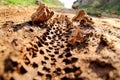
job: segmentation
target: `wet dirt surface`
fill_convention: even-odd
[[[44,45],[44,47],[40,48],[41,44],[39,44],[36,49],[36,43],[38,43],[41,37],[46,31],[46,24],[41,24],[40,26],[34,25],[32,25],[31,19],[31,15],[34,13],[37,8],[37,7],[9,6],[1,6],[0,9],[0,80],[27,80],[25,79],[32,80],[63,80],[120,80],[120,19],[118,18],[98,17],[92,17],[92,19],[94,23],[92,28],[90,27],[86,27],[82,24],[80,28],[83,35],[85,35],[85,40],[82,42],[71,47],[74,48],[70,51],[72,55],[62,48],[59,49],[59,54],[62,54],[62,52],[66,51],[64,55],[63,61],[61,64],[61,58],[57,58],[57,55],[52,55],[51,53],[51,56],[56,56],[50,60],[56,60],[56,66],[51,66],[48,64],[47,67],[44,63],[51,62],[53,61],[47,61],[49,57],[48,56],[49,51],[48,49],[44,56],[38,55],[37,54],[38,58],[31,59],[36,55],[32,55],[35,54],[39,52],[37,52],[33,53],[38,49],[41,54],[44,54],[44,48],[47,49],[47,48],[52,49],[50,45],[50,47]],[[71,18],[76,14],[74,14],[76,11],[70,9],[66,10],[62,9],[54,9],[56,10],[55,15],[58,14],[64,14],[69,15],[67,16]],[[63,41],[64,42],[57,40],[59,41],[55,41],[55,43],[59,42],[59,44],[67,45],[67,43]],[[41,60],[43,64],[42,67],[44,68],[41,72],[41,66],[40,68],[39,64]],[[35,50],[31,53],[30,53],[29,48],[31,48],[32,45],[32,50]],[[69,59],[73,61],[69,65]],[[42,61],[43,59],[44,57],[46,62]],[[26,59],[27,57],[30,61],[30,62]],[[57,71],[56,73],[54,69],[54,67]],[[30,57],[28,54],[32,54]],[[48,68],[48,67],[50,68],[50,73]],[[50,41],[47,38],[48,42]],[[38,69],[35,68],[38,66]],[[47,71],[49,72],[45,72],[45,70]],[[57,52],[54,53],[57,54]],[[53,34],[49,35],[50,36]],[[43,37],[42,38],[45,40]],[[55,52],[50,52],[53,53]],[[67,64],[62,64],[65,63]],[[25,65],[28,64],[30,65]]]

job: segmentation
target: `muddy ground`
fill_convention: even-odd
[[[95,23],[94,22],[94,27],[96,31],[95,34],[99,34],[105,36],[101,39],[99,36],[94,38],[96,39],[94,40],[98,40],[98,42],[91,41],[87,47],[89,48],[83,48],[77,51],[81,54],[77,54],[80,60],[81,60],[79,65],[81,69],[81,74],[78,79],[71,79],[64,77],[63,80],[120,80],[120,20],[119,18],[101,17],[94,17],[90,16]],[[41,36],[44,32],[45,31],[38,26],[31,26],[31,24],[30,22],[32,13],[38,8],[36,7],[32,7],[14,6],[1,6],[0,9],[0,80],[7,80],[7,78],[4,79],[3,74],[6,78],[8,76],[4,70],[4,65],[6,65],[8,64],[5,64],[5,60],[10,56],[11,58],[12,56],[14,60],[18,59],[18,61],[19,61],[22,55],[26,53],[24,49],[30,46],[30,43],[37,41],[36,36]],[[65,14],[69,16],[71,18],[74,16],[76,11],[75,10],[67,9],[55,9],[56,11],[55,15],[56,14]],[[21,79],[14,79],[17,80],[26,80],[26,79],[21,77]],[[21,56],[14,58],[17,54],[20,54]],[[59,80],[60,78],[58,77],[56,78],[52,79],[54,80]],[[10,80],[14,80],[13,78],[9,78]],[[35,80],[37,80],[38,79],[33,79]],[[94,45],[94,47],[91,46]],[[10,66],[10,65],[7,66],[11,67]],[[32,79],[28,79],[31,80],[33,80]]]

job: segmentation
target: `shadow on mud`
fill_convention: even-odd
[[[13,31],[16,32],[26,26],[33,26],[32,21],[29,21],[15,25],[14,26]]]

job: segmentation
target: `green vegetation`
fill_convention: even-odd
[[[35,0],[0,0],[0,5],[35,5]]]
[[[100,4],[95,6],[94,5],[94,9],[97,9],[105,11],[105,12],[114,13],[120,14],[120,1],[118,0],[101,0]]]
[[[0,5],[23,5],[27,6],[32,5],[37,5],[36,0],[0,0]],[[56,7],[63,7],[64,5],[58,0],[37,0],[37,1],[41,2],[40,1],[44,3],[49,6]]]
[[[79,2],[80,3],[78,7],[78,8],[82,9],[86,9],[84,10],[88,11],[88,13],[92,15],[97,15],[95,16],[99,15],[98,16],[102,14],[103,12],[116,14],[120,15],[120,0],[86,0],[87,3],[86,4],[84,3],[86,5],[83,5],[83,4]],[[76,0],[79,1],[84,1],[82,0]],[[82,6],[81,7],[81,5],[82,5]],[[91,14],[91,12],[92,12],[92,13]]]
[[[114,5],[116,6],[107,6],[101,9],[102,10],[103,10],[107,12],[115,12],[119,14],[120,14],[120,6],[118,5]]]

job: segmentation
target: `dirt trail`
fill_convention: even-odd
[[[3,6],[1,7],[0,8],[0,27],[3,27],[1,26],[7,22],[5,21],[12,21],[15,23],[13,24],[18,24],[26,22],[31,20],[31,16],[33,12],[36,12],[34,11],[38,8],[36,7],[32,7],[34,6],[29,7],[17,6]],[[110,34],[118,38],[120,38],[119,32],[120,28],[120,19],[118,18],[101,17],[93,17],[91,16],[94,22],[95,22],[95,26],[98,27],[102,28],[103,30],[109,34]],[[77,11],[72,9],[55,8],[54,8],[54,10],[60,14],[65,14],[72,18],[75,14]]]
[[[55,80],[66,80],[120,80],[120,19],[118,18],[98,17],[92,17],[93,21],[95,22],[94,25],[94,31],[91,27],[90,29],[85,27],[81,28],[81,30],[83,34],[88,33],[93,33],[93,36],[89,35],[88,43],[82,42],[79,46],[79,50],[75,49],[73,50],[73,54],[74,56],[79,58],[80,61],[76,64],[72,66],[74,70],[71,70],[72,69],[68,67],[62,70],[65,72],[59,73],[60,69],[56,69],[58,70],[58,75],[53,74],[50,75],[46,74],[46,76],[48,80],[51,78],[51,75],[55,78],[51,80]],[[19,77],[15,80],[26,80],[26,77],[28,80],[32,80],[33,76],[36,78],[34,80],[38,79],[38,80],[42,79],[36,76],[37,74],[40,76],[44,74],[38,73],[34,73],[38,70],[37,69],[33,70],[29,65],[28,67],[21,61],[26,57],[22,57],[27,53],[26,48],[33,46],[32,48],[36,50],[36,48],[34,45],[38,40],[38,36],[42,36],[42,35],[46,30],[47,29],[42,29],[41,27],[34,25],[30,22],[32,13],[37,9],[37,7],[29,6],[30,7],[16,6],[1,6],[0,9],[0,80],[5,80],[3,79],[5,76],[6,80],[14,80],[12,76],[15,75],[13,76]],[[67,15],[71,18],[75,15],[76,11],[71,9],[61,9],[55,8],[55,14],[65,14]],[[14,66],[21,64],[24,66],[26,70],[22,69],[24,68],[19,66],[21,70],[18,70],[18,68],[15,68]],[[26,73],[27,70],[32,76],[28,75],[29,74],[24,75],[14,74],[17,73]],[[40,62],[38,59],[31,59],[31,63],[35,62],[33,61]],[[17,59],[18,63],[15,64],[17,65],[10,65],[14,62],[11,61],[16,61]],[[81,67],[78,71],[76,66],[76,65]],[[16,72],[12,73],[13,69],[16,70]],[[34,64],[33,67],[37,66],[38,65]],[[10,66],[4,68],[5,65]],[[73,76],[72,72],[76,74],[74,74],[75,78]],[[10,70],[7,75],[7,70]],[[47,79],[43,77],[42,77],[43,80]],[[58,62],[59,67],[61,67],[62,63],[61,66]],[[11,70],[12,66],[14,68]],[[62,76],[57,76],[60,74]],[[68,78],[69,76],[73,78]],[[65,74],[65,77],[62,75]],[[47,58],[45,57],[45,59],[49,59]],[[77,71],[75,72],[73,71],[75,70]],[[42,50],[41,53],[43,53]],[[49,69],[46,70],[49,71]],[[41,25],[44,26],[46,25]],[[37,55],[32,55],[35,56]],[[71,55],[66,55],[69,56]],[[29,58],[31,57],[30,55]],[[75,57],[74,60],[76,59]],[[65,66],[67,65],[62,65]]]
[[[2,24],[3,24],[7,21],[14,21],[16,23],[20,23],[30,20],[30,17],[33,12],[36,12],[34,11],[38,8],[36,7],[32,7],[34,6],[29,7],[17,6],[1,6],[0,9],[0,26],[2,26]],[[99,18],[95,17],[92,17],[95,22],[95,23],[106,24],[116,27],[120,27],[120,19],[119,18],[115,18],[103,17],[97,17]],[[77,11],[78,10],[68,9],[58,8],[54,8],[56,12],[61,13],[63,13],[72,17],[74,16],[74,15]]]

